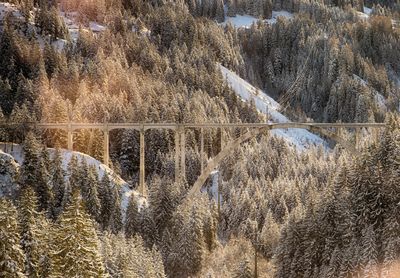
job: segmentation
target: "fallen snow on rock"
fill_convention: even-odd
[[[19,187],[15,180],[18,174],[19,165],[11,155],[4,152],[0,150],[0,197],[5,196],[11,198],[15,197],[19,189]]]
[[[249,101],[253,100],[257,109],[260,113],[267,114],[271,122],[278,123],[284,123],[291,122],[288,118],[279,112],[280,105],[274,100],[262,91],[256,88],[233,72],[221,65],[218,65],[224,77],[230,86],[243,101]],[[311,146],[321,145],[326,146],[326,142],[318,136],[304,129],[280,129],[272,130],[271,133],[284,139],[289,143],[295,146],[300,150],[302,150]]]

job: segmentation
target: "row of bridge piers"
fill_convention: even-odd
[[[211,168],[218,166],[214,162],[228,155],[232,150],[233,146],[237,146],[242,142],[249,139],[260,132],[250,133],[255,130],[268,130],[277,129],[300,128],[321,134],[335,141],[351,152],[356,153],[359,139],[360,141],[360,129],[367,128],[379,129],[387,126],[383,123],[279,123],[264,123],[212,124],[168,124],[164,123],[154,124],[122,123],[95,123],[91,124],[81,123],[40,123],[35,126],[42,129],[63,129],[67,131],[67,144],[69,150],[73,150],[74,140],[74,131],[80,129],[95,129],[102,130],[104,134],[103,159],[104,164],[109,166],[110,162],[110,131],[117,129],[133,129],[138,131],[140,135],[140,152],[139,181],[138,190],[143,195],[147,195],[147,189],[145,179],[145,134],[148,129],[165,129],[174,131],[175,149],[175,181],[180,181],[185,180],[186,174],[186,129],[193,128],[200,130],[201,177],[205,177],[212,170]],[[204,130],[207,128],[216,128],[220,129],[221,141],[221,152],[214,158],[210,161],[208,161],[204,147]],[[240,137],[224,144],[224,130],[231,128],[240,129]],[[350,143],[342,138],[341,130],[348,128],[355,130],[355,143]],[[248,135],[242,133],[247,130]]]

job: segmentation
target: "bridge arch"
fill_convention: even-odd
[[[278,124],[257,128],[252,129],[242,135],[236,139],[231,141],[227,143],[223,149],[209,162],[198,178],[189,192],[187,196],[189,199],[200,193],[202,187],[208,178],[215,169],[226,157],[230,155],[243,143],[255,137],[260,134],[269,130],[285,128],[285,127]],[[305,129],[311,131],[318,132],[331,139],[338,143],[354,155],[358,154],[356,147],[341,137],[335,132],[331,132],[325,128],[317,126],[304,124],[297,124],[295,128],[300,128]]]

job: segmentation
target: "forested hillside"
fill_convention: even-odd
[[[400,95],[400,7],[399,1],[245,0],[15,0],[0,2],[0,142],[23,145],[22,160],[0,150],[0,277],[399,277],[400,223],[399,214],[400,144],[399,123]],[[264,133],[243,144],[213,172],[202,191],[196,199],[188,199],[187,195],[200,173],[200,131],[194,129],[186,130],[186,179],[176,183],[174,175],[175,163],[174,132],[163,130],[146,130],[145,153],[147,196],[130,195],[129,200],[122,201],[127,185],[133,191],[138,187],[139,163],[139,133],[134,130],[114,130],[110,132],[111,176],[90,161],[102,160],[104,135],[101,130],[75,130],[73,149],[89,156],[65,158],[63,149],[67,148],[67,133],[61,130],[41,130],[28,123],[42,122],[225,123],[256,123],[280,119],[304,122],[387,122],[388,128],[378,133],[362,129],[362,143],[354,154],[319,134],[307,134],[314,144],[303,144],[295,132]],[[210,159],[220,152],[223,138],[227,141],[239,137],[239,130],[227,130],[223,136],[217,128],[204,130],[205,156]],[[341,134],[350,142],[356,142],[354,130],[350,128]],[[260,111],[260,98],[274,106],[273,110]],[[232,77],[250,91],[244,92],[232,82]],[[123,188],[115,179],[128,181]],[[250,90],[258,96],[253,100]]]

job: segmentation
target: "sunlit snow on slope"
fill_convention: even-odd
[[[268,113],[271,122],[282,123],[290,122],[290,120],[280,113],[279,110],[280,105],[274,100],[262,91],[256,88],[233,72],[221,65],[219,65],[222,73],[231,87],[242,100],[247,101],[254,100],[256,108],[262,113]],[[318,136],[304,129],[278,129],[271,132],[273,134],[283,138],[288,142],[294,145],[301,150],[313,145],[326,145],[326,142]]]
[[[368,15],[370,15],[372,11],[372,9],[365,6],[363,8],[363,12]]]
[[[249,28],[252,24],[257,22],[259,19],[249,15],[237,15],[234,17],[230,17],[226,16],[225,20],[222,24],[224,27],[229,21],[235,28],[239,28],[241,27],[245,28]],[[278,17],[284,17],[289,19],[293,18],[293,14],[289,12],[285,11],[273,11],[272,14],[272,19],[262,20],[270,24],[275,24],[277,20]]]
[[[362,19],[366,20],[370,18],[369,17],[372,11],[373,10],[369,8],[364,6],[363,8],[363,12],[357,11],[358,16]]]
[[[138,199],[139,208],[146,204],[146,199],[140,196],[138,192],[134,190],[130,189],[130,185],[120,177],[114,173],[112,169],[90,156],[79,152],[61,149],[61,153],[63,158],[62,165],[63,169],[67,171],[69,162],[73,154],[77,157],[78,161],[80,161],[83,159],[90,165],[96,167],[100,180],[106,172],[108,174],[113,184],[119,186],[121,195],[121,207],[124,220],[126,211],[129,201],[131,195],[134,194]],[[22,165],[24,158],[23,154],[22,145],[14,144],[13,145],[9,144],[0,143],[0,150],[11,155],[16,161],[20,165]],[[54,154],[56,149],[48,148],[49,153],[52,158]]]

